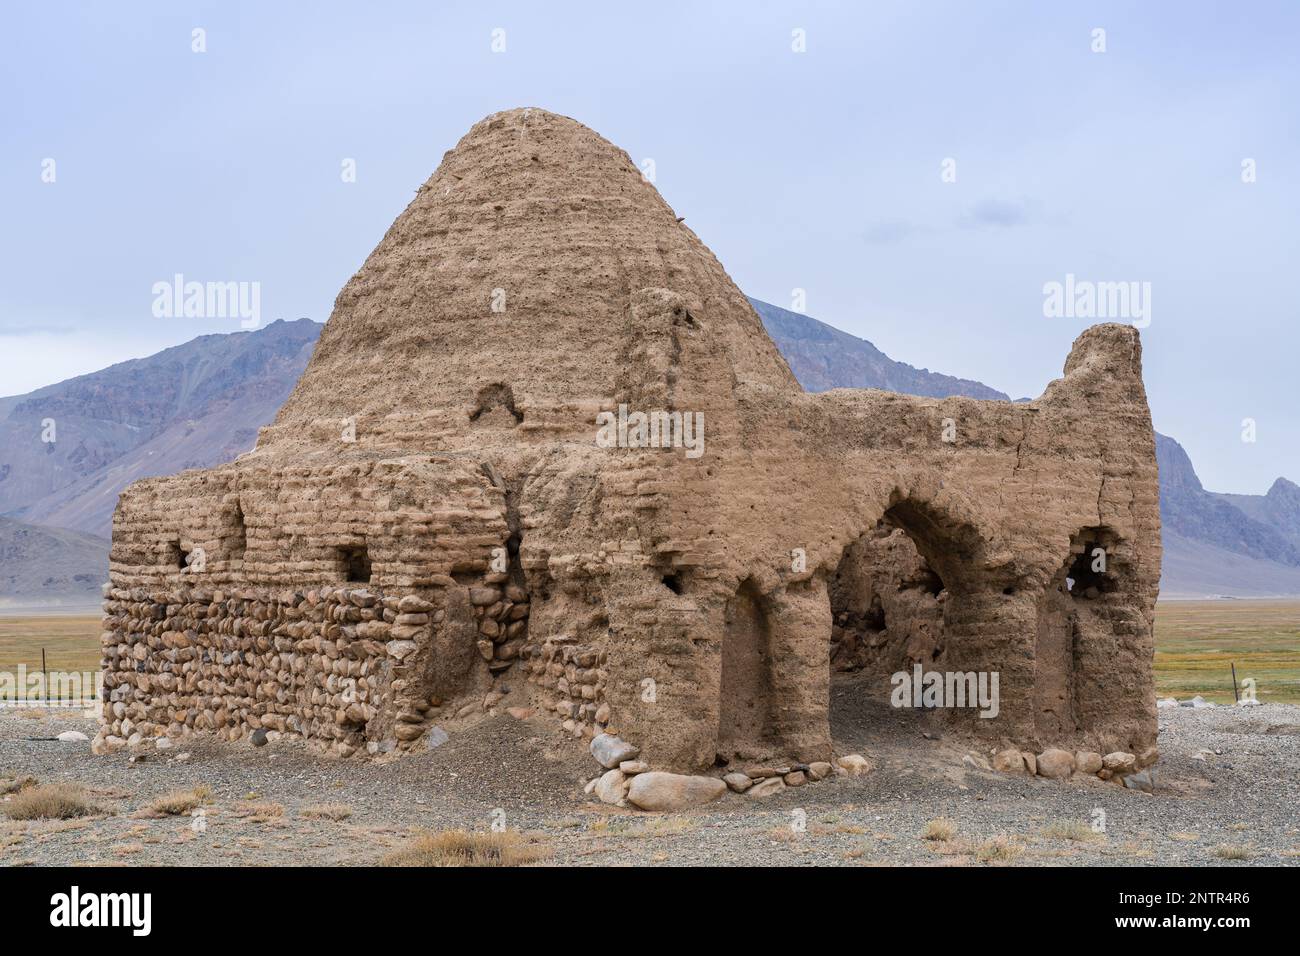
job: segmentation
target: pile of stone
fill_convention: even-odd
[[[588,783],[586,791],[605,803],[622,807],[629,805],[645,811],[675,811],[712,802],[729,791],[753,797],[763,797],[834,776],[861,776],[874,768],[863,755],[853,754],[838,758],[834,764],[828,762],[796,763],[778,766],[762,766],[728,773],[721,778],[703,775],[686,775],[652,770],[648,763],[639,759],[640,748],[610,734],[600,734],[592,739],[589,751],[606,772]]]
[[[607,677],[607,654],[591,645],[575,643],[573,636],[560,634],[548,638],[542,643],[527,644],[520,653],[528,682],[550,692],[543,703],[546,709],[561,716],[563,730],[575,737],[594,738],[602,732],[609,719],[609,706],[603,701]]]
[[[1151,746],[1138,755],[1117,751],[1104,755],[1090,751],[1070,751],[1058,748],[1049,748],[1038,754],[1013,748],[1002,749],[993,756],[992,769],[1010,773],[1027,773],[1055,780],[1065,779],[1077,774],[1121,783],[1128,788],[1152,792],[1153,782],[1149,769],[1157,762],[1159,755],[1157,748]]]
[[[484,586],[471,588],[469,594],[481,637],[477,642],[479,653],[488,664],[491,674],[499,674],[510,668],[515,660],[519,658],[526,642],[530,603],[527,591],[515,584],[505,583],[505,574],[490,577]],[[500,577],[501,581],[494,581],[493,577]]]

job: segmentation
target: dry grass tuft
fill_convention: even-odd
[[[1101,838],[1101,834],[1093,830],[1087,823],[1076,820],[1057,820],[1048,824],[1043,830],[1044,835],[1050,838],[1082,842],[1094,841]]]
[[[952,840],[957,832],[957,826],[952,820],[945,818],[938,818],[928,822],[921,835],[921,839],[932,841],[947,842]]]
[[[493,832],[471,832],[455,830],[420,833],[409,845],[384,855],[381,861],[382,865],[400,867],[513,867],[535,862],[550,855],[550,851],[541,845],[531,844],[517,831]]]
[[[972,852],[976,859],[981,862],[1008,862],[1018,857],[1022,850],[1021,846],[1013,839],[1003,836],[998,836],[983,842],[973,847]]]
[[[28,786],[2,805],[6,814],[13,820],[30,820],[47,819],[64,820],[96,814],[100,810],[88,801],[84,789],[77,785],[65,783],[56,783],[43,786]]]
[[[205,785],[201,785],[189,790],[180,790],[172,791],[157,798],[151,802],[149,809],[155,814],[167,816],[174,816],[187,814],[201,806],[210,796],[210,788]]]
[[[1221,844],[1213,848],[1211,852],[1214,857],[1226,860],[1246,860],[1254,857],[1254,849],[1248,845]]]
[[[645,838],[672,836],[687,832],[693,828],[694,824],[688,817],[669,815],[651,817],[642,822],[640,826],[628,835]]]
[[[306,819],[319,819],[340,822],[349,818],[352,814],[352,809],[344,804],[320,804],[303,807],[299,812],[299,816]]]

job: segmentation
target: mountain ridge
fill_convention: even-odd
[[[823,391],[835,388],[872,388],[938,398],[959,395],[978,399],[1009,400],[1009,396],[979,382],[917,368],[890,358],[871,343],[804,314],[791,311],[751,297],[747,297],[805,391]]]
[[[0,398],[0,513],[34,524],[69,528],[104,537],[108,536],[117,493],[135,479],[220,463],[252,447],[259,427],[272,418],[306,364],[320,330],[320,324],[302,318],[294,322],[278,321],[258,330],[206,335],[140,359],[132,359],[22,395]]]

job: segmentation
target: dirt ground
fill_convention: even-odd
[[[862,752],[877,768],[861,778],[837,777],[760,799],[731,794],[702,809],[667,816],[605,806],[581,791],[598,769],[582,745],[561,736],[547,718],[484,717],[452,730],[448,741],[427,752],[375,761],[321,757],[300,741],[276,741],[260,749],[194,737],[132,763],[127,754],[92,757],[88,743],[48,740],[65,729],[94,734],[94,723],[77,712],[0,710],[0,780],[24,777],[81,784],[100,813],[71,820],[11,821],[0,802],[0,865],[373,865],[426,829],[521,830],[542,854],[542,865],[1214,865],[1297,864],[1300,852],[1300,708],[1274,703],[1252,708],[1163,709],[1154,796],[1088,777],[1062,782],[984,771],[962,761],[972,749],[926,725],[926,715],[870,706],[852,678],[838,678],[832,696],[837,753]],[[164,793],[199,789],[197,808],[162,816],[149,808]],[[950,839],[925,839],[921,834],[937,818],[952,822]]]

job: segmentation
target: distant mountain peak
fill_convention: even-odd
[[[1284,477],[1278,477],[1270,487],[1266,495],[1268,497],[1279,497],[1293,500],[1300,501],[1300,486]]]

